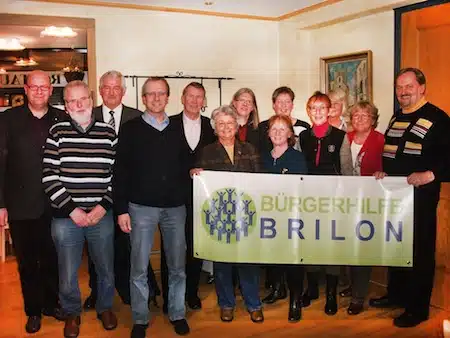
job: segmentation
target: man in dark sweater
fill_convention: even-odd
[[[105,73],[101,76],[99,83],[99,91],[102,98],[103,104],[93,109],[94,118],[98,121],[110,124],[118,134],[121,126],[127,121],[142,115],[142,111],[123,105],[122,100],[126,90],[125,78],[120,72],[113,70]],[[130,253],[131,249],[129,235],[120,230],[120,226],[115,226],[114,251],[114,262],[115,286],[118,293],[124,304],[130,304]],[[84,303],[83,308],[86,310],[95,309],[97,298],[97,278],[93,261],[88,254],[89,280],[89,285],[91,289],[91,293]],[[154,273],[149,262],[149,283],[151,294],[151,299],[156,303],[156,294],[159,290]]]
[[[112,168],[117,140],[114,129],[107,123],[95,121],[92,115],[92,103],[89,87],[83,81],[72,81],[64,89],[64,97],[66,109],[71,119],[54,125],[51,129],[45,145],[42,182],[53,209],[52,234],[58,256],[60,288],[60,302],[66,316],[64,331],[64,337],[77,337],[79,333],[81,306],[80,292],[77,277],[82,258],[83,245],[86,239],[98,278],[98,295],[96,305],[97,316],[101,321],[105,330],[114,330],[117,325],[117,319],[111,310],[114,296],[113,242],[114,238],[114,225],[112,209]]]
[[[155,232],[159,224],[162,235],[169,273],[168,280],[168,314],[176,333],[182,335],[189,333],[189,327],[185,317],[185,290],[186,286],[185,263],[185,227],[186,215],[185,200],[186,194],[184,181],[188,170],[183,162],[184,155],[182,150],[179,130],[169,119],[165,111],[170,93],[169,85],[164,78],[148,78],[142,88],[142,100],[147,109],[141,118],[133,119],[123,125],[119,137],[114,175],[114,201],[120,227],[125,232],[130,233],[131,247],[130,289],[133,326],[131,338],[144,338],[149,321],[149,313],[148,304],[149,290],[147,278],[148,263]]]
[[[52,88],[48,74],[42,71],[33,71],[28,74],[26,83],[24,87],[27,100],[25,105],[13,108],[0,115],[0,228],[9,223],[18,265],[25,311],[28,318],[25,328],[27,333],[34,333],[40,330],[42,314],[46,316],[52,316],[59,320],[63,319],[58,303],[58,269],[55,249],[51,236],[50,227],[51,217],[50,206],[44,192],[41,181],[42,175],[42,161],[43,149],[50,127],[58,121],[64,120],[66,116],[64,112],[49,105],[48,100],[52,93]]]
[[[377,178],[381,178],[386,175],[395,176],[407,176],[407,183],[414,185],[414,241],[413,268],[389,268],[389,276],[387,294],[380,298],[371,299],[369,305],[376,307],[388,307],[397,306],[405,308],[405,312],[393,320],[396,327],[413,327],[428,319],[430,300],[433,287],[435,268],[435,247],[437,224],[437,207],[439,199],[441,182],[448,182],[450,178],[450,162],[449,158],[450,138],[448,134],[450,129],[450,117],[443,111],[425,100],[426,80],[424,74],[417,68],[405,68],[400,71],[396,78],[395,85],[395,92],[401,109],[394,114],[390,121],[385,134],[385,143],[383,155],[383,173],[376,173]]]

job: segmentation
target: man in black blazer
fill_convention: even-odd
[[[170,117],[170,123],[179,128],[184,156],[183,161],[186,173],[183,184],[187,187],[186,205],[187,215],[185,227],[187,251],[186,258],[186,297],[188,306],[192,309],[201,309],[201,301],[198,295],[198,289],[200,276],[202,265],[202,260],[195,258],[193,250],[193,231],[192,180],[189,174],[189,169],[194,167],[196,156],[199,150],[205,146],[214,142],[216,137],[210,123],[210,119],[201,115],[200,111],[204,107],[206,91],[202,84],[195,82],[191,82],[184,88],[181,99],[184,109],[181,113]],[[161,274],[164,303],[164,312],[167,313],[168,296],[167,267],[164,258],[164,253],[162,253]]]
[[[110,123],[115,129],[117,134],[120,136],[119,130],[124,123],[130,120],[141,116],[142,112],[136,109],[123,105],[122,100],[126,90],[126,86],[125,79],[119,71],[111,70],[102,75],[99,82],[99,91],[102,98],[103,104],[93,109],[93,112],[95,120]],[[126,304],[130,304],[130,242],[129,235],[121,231],[117,225],[115,235],[114,251],[115,275],[115,286],[122,300]],[[97,281],[95,268],[93,263],[89,256],[88,262],[90,278],[89,285],[91,289],[91,293],[84,303],[84,310],[94,309],[97,298]],[[150,291],[154,292],[159,291],[155,279],[153,271],[150,265],[149,270],[151,285]]]
[[[25,312],[28,318],[25,328],[27,333],[34,333],[40,331],[42,315],[54,317],[59,320],[64,320],[58,299],[58,265],[56,253],[51,234],[51,210],[49,201],[44,192],[42,181],[43,150],[50,127],[55,123],[65,119],[66,115],[63,111],[48,105],[48,101],[52,93],[52,87],[47,73],[39,70],[29,72],[24,88],[27,99],[27,104],[9,109],[0,116],[0,228],[9,224],[17,260],[23,295]]]

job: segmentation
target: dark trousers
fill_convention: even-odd
[[[58,306],[58,264],[56,250],[51,235],[51,216],[48,214],[43,214],[40,218],[31,220],[10,221],[10,231],[17,260],[24,302],[25,312],[27,316],[40,316],[43,309],[52,309]]]
[[[372,270],[370,266],[350,266],[350,275],[352,291],[352,303],[364,303],[365,298],[368,292],[369,284],[371,273]]]
[[[393,267],[388,269],[388,297],[397,303],[405,307],[405,310],[415,315],[428,318],[431,295],[433,287],[435,268],[435,247],[437,220],[437,207],[439,194],[428,194],[424,191],[416,192],[424,188],[415,189],[414,214],[414,243],[413,264],[413,268],[397,268]]]
[[[305,268],[303,265],[271,265],[266,267],[268,277],[273,288],[278,284],[284,283],[285,277],[290,292],[292,296],[300,296],[303,292],[303,284],[304,280]],[[281,286],[284,287],[284,285]]]
[[[131,247],[129,234],[123,232],[120,227],[116,226],[114,242],[114,259],[115,287],[120,297],[125,304],[130,304],[130,261]],[[91,289],[91,295],[96,298],[97,296],[97,276],[94,264],[88,252],[88,268],[90,277],[89,280],[89,286]],[[149,261],[148,272],[149,296],[152,297],[160,293],[154,272]]]
[[[186,245],[187,249],[186,256],[186,299],[197,297],[203,260],[196,258],[195,257],[193,241],[193,208],[192,204],[186,204],[187,215],[186,220],[185,227]],[[163,295],[165,303],[167,299],[168,281],[167,263],[166,263],[163,244],[161,247],[161,276]]]

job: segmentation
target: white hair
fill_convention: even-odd
[[[120,79],[123,90],[126,90],[126,83],[125,78],[122,74],[121,72],[115,70],[111,70],[109,71],[108,71],[102,75],[99,81],[99,85],[100,89],[103,85],[103,81],[104,82],[106,78],[110,76],[114,78],[118,78]]]

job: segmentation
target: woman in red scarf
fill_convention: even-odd
[[[311,130],[306,130],[301,133],[299,139],[299,146],[305,157],[307,164],[309,174],[316,175],[353,175],[352,159],[349,141],[344,131],[338,129],[330,125],[328,120],[331,103],[330,99],[326,94],[319,92],[315,92],[308,100],[306,108],[312,124]],[[336,314],[338,308],[337,303],[337,288],[338,278],[340,271],[340,266],[325,266],[326,276],[326,303],[324,311],[327,315],[332,315]],[[307,266],[308,289],[303,296],[303,307],[309,306],[312,300],[318,298],[318,284],[319,266]]]

